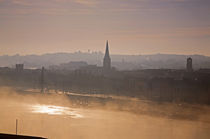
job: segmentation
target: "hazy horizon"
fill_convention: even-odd
[[[6,54],[0,54],[0,56],[16,56],[14,55],[25,56],[35,55],[39,56],[51,54],[72,54],[77,53],[90,54],[97,53],[106,54],[102,51],[95,51],[93,50],[89,51],[85,51],[77,50],[79,51],[74,51],[70,52],[72,51],[67,52],[63,51],[53,52],[35,53],[26,53],[24,54],[20,53],[8,54],[4,53]],[[210,55],[199,54],[197,53],[192,54],[176,53],[160,53],[156,52],[158,53],[143,53],[145,54],[139,53],[134,54],[118,53],[110,53],[110,55],[120,55],[124,56],[122,55],[127,56],[139,56],[143,55],[141,56],[154,55],[170,55],[185,56],[194,56],[198,55],[201,56],[210,57]]]
[[[132,1],[118,0],[113,1],[109,0],[44,0],[0,0],[0,42],[1,40],[0,48],[1,50],[0,55],[9,54],[37,54],[61,52],[74,52],[79,50],[84,51],[100,51],[104,52],[106,40],[109,40],[111,54],[146,54],[163,53],[184,54],[188,55],[197,54],[210,56],[210,1],[206,0],[130,0]]]
[[[155,138],[168,139],[210,139],[210,0],[0,0],[0,138],[6,138],[10,136],[18,137],[19,135],[38,136],[53,139],[93,139],[97,138],[104,139],[151,139]]]

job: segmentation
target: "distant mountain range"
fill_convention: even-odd
[[[169,69],[167,68],[174,69],[184,69],[186,65],[186,61],[187,57],[191,57],[193,60],[193,66],[195,69],[206,68],[210,68],[210,57],[199,55],[185,55],[165,54],[143,55],[119,55],[115,54],[117,55],[111,55],[112,65],[113,66],[120,70],[146,69],[156,69],[160,68]],[[0,66],[3,67],[13,67],[18,63],[23,63],[25,68],[39,68],[43,66],[47,68],[52,65],[59,65],[63,63],[67,63],[71,61],[83,61],[89,63],[87,64],[92,64],[100,66],[102,66],[103,58],[104,54],[100,52],[85,53],[81,52],[77,52],[73,53],[57,53],[38,55],[23,55],[25,56],[17,55],[10,56],[6,55],[0,56]]]

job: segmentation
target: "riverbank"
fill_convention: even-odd
[[[96,94],[86,94],[66,92],[55,92],[51,91],[49,92],[41,93],[37,90],[28,89],[12,88],[5,87],[0,89],[1,93],[3,91],[8,92],[3,94],[1,98],[5,97],[9,97],[10,99],[14,99],[18,101],[23,101],[21,100],[30,101],[27,103],[34,103],[43,104],[41,103],[52,105],[57,104],[63,106],[68,106],[77,108],[96,109],[102,109],[116,111],[121,111],[130,112],[139,115],[145,115],[155,117],[162,117],[170,119],[186,120],[193,121],[197,121],[210,123],[210,106],[206,105],[197,104],[179,103],[160,102],[150,101],[138,98],[133,97],[119,96],[110,95]]]

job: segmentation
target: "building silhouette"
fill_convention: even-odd
[[[111,69],[111,59],[109,54],[109,50],[108,41],[106,42],[106,46],[105,55],[103,61],[103,69],[106,71]]]
[[[45,71],[44,67],[42,67],[41,72],[41,78],[40,82],[41,86],[41,92],[44,93],[44,71]]]
[[[22,72],[24,68],[24,64],[16,64],[16,71],[18,72]]]
[[[192,62],[192,58],[190,56],[188,59],[187,57],[187,61],[186,68],[188,72],[189,72],[193,71]]]

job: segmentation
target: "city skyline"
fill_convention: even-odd
[[[210,56],[210,1],[206,0],[130,0],[132,1],[118,0],[113,1],[107,0],[44,0],[0,0],[0,49],[0,55],[8,54],[11,55],[18,54],[22,55],[31,54],[38,54],[62,52],[74,52],[79,50],[86,53],[88,50],[104,52],[104,42],[109,39],[111,54],[143,54],[184,54],[188,55],[197,54]]]

